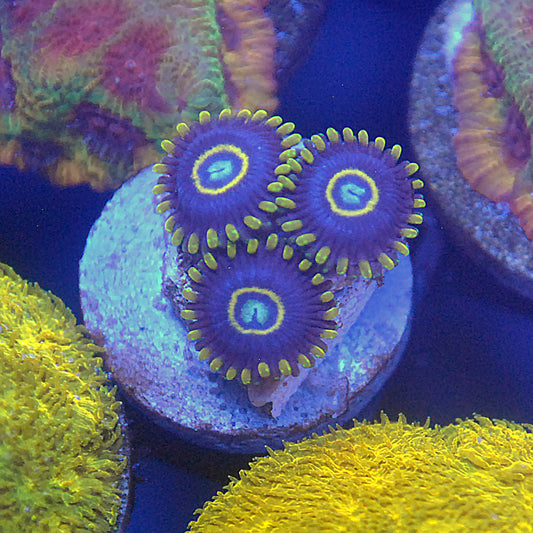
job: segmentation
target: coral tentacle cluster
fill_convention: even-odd
[[[509,2],[480,0],[475,2],[477,18],[467,27],[453,63],[455,105],[458,111],[458,132],[454,139],[458,165],[464,177],[475,190],[494,202],[506,202],[517,217],[528,239],[533,237],[533,166],[531,136],[531,128],[533,124],[532,101],[533,69],[528,52],[533,42],[532,8],[529,3],[521,0],[513,1],[510,8]]]
[[[251,231],[267,226],[266,214],[277,211],[278,205],[271,200],[268,188],[274,179],[277,166],[287,158],[287,150],[302,138],[297,134],[288,135],[295,128],[293,123],[283,123],[280,117],[268,117],[266,111],[260,110],[252,114],[247,109],[234,114],[228,109],[221,112],[217,120],[211,121],[211,115],[206,111],[200,113],[198,122],[193,129],[181,122],[177,128],[178,135],[171,141],[164,141],[161,146],[170,153],[153,169],[167,174],[159,180],[158,193],[165,193],[158,207],[159,212],[169,211],[166,226],[171,233],[174,244],[183,246],[188,253],[194,253],[224,246],[230,255],[234,252],[235,243],[239,238],[249,236]]]
[[[109,388],[99,353],[103,350],[91,342],[85,329],[77,325],[74,317],[61,300],[36,285],[25,282],[7,265],[0,264],[0,530],[7,532],[89,531],[105,532],[114,530],[121,511],[121,486],[126,460],[120,453],[122,434],[119,418],[120,403],[115,396],[115,388]]]
[[[211,370],[221,372],[229,380],[238,376],[241,382],[246,385],[264,378],[278,378],[284,375],[299,375],[299,364],[305,368],[313,366],[315,357],[322,357],[328,347],[322,339],[336,337],[336,324],[333,320],[338,312],[329,283],[321,278],[317,281],[295,267],[292,260],[285,257],[282,250],[267,239],[266,245],[260,245],[258,240],[250,239],[246,251],[239,252],[234,260],[223,256],[216,261],[204,263],[200,270],[192,266],[189,272],[192,282],[185,295],[190,302],[182,312],[182,316],[191,321],[188,339],[196,342],[200,360],[209,360]]]
[[[8,2],[0,12],[0,164],[18,165],[20,169],[44,170],[55,183],[66,185],[88,182],[97,190],[113,188],[161,157],[153,141],[169,135],[177,121],[193,119],[203,109],[218,111],[229,105],[257,108],[261,105],[272,111],[276,107],[273,59],[276,41],[272,24],[263,10],[263,2],[256,0],[235,3],[211,0],[150,0],[139,2],[131,0],[23,0],[18,2]]]
[[[286,443],[283,450],[268,450],[269,456],[255,459],[248,470],[241,471],[238,479],[232,478],[229,484],[201,509],[197,510],[199,518],[188,525],[191,532],[255,532],[289,531],[295,533],[314,531],[339,532],[394,531],[404,533],[415,531],[530,531],[533,518],[533,427],[477,416],[472,420],[461,420],[444,427],[408,423],[402,414],[395,423],[382,414],[381,423],[354,422],[354,428],[346,430],[339,427],[322,436],[316,436],[297,443]]]
[[[336,337],[338,308],[331,287],[333,278],[341,277],[348,286],[360,276],[381,279],[384,269],[392,269],[398,262],[398,255],[408,255],[406,240],[417,235],[416,225],[422,222],[423,197],[415,192],[424,184],[412,176],[419,167],[414,163],[398,162],[401,150],[398,144],[387,150],[382,137],[370,142],[364,130],[356,137],[348,127],[341,134],[330,128],[326,135],[315,135],[300,148],[301,135],[294,133],[294,124],[260,110],[256,111],[223,109],[216,118],[206,111],[199,112],[198,122],[177,124],[177,136],[161,143],[168,155],[152,169],[161,175],[153,191],[158,197],[157,212],[170,213],[165,224],[171,240],[189,260],[189,282],[182,295],[190,302],[180,314],[189,324],[189,340],[195,342],[201,360],[208,360],[212,370],[247,384],[299,374],[299,366],[309,368],[326,353],[327,343],[322,340]]]
[[[355,266],[366,279],[382,274],[383,269],[390,270],[397,264],[397,254],[406,255],[410,253],[404,239],[418,235],[414,225],[422,223],[422,216],[418,210],[426,205],[422,196],[413,192],[423,186],[423,181],[409,178],[419,169],[416,163],[397,164],[401,153],[401,146],[395,145],[386,151],[384,138],[379,137],[370,143],[366,130],[361,130],[356,137],[350,128],[344,128],[342,134],[330,127],[324,135],[313,135],[296,161],[288,160],[287,170],[293,172],[283,181],[287,196],[298,207],[280,221],[282,229],[291,236],[290,241],[301,247],[320,265],[327,271],[335,268],[336,274],[346,274],[351,266],[351,275]]]

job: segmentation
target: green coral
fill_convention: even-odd
[[[0,531],[21,533],[107,531],[114,529],[121,507],[120,486],[126,464],[125,458],[119,452],[122,442],[121,428],[118,419],[120,404],[115,397],[115,391],[107,386],[101,358],[94,355],[102,350],[90,341],[84,328],[76,324],[75,318],[60,299],[36,285],[25,282],[8,265],[0,264]]]
[[[483,26],[483,36],[491,54],[498,64],[503,68],[505,88],[519,108],[525,120],[530,134],[533,130],[533,64],[531,50],[533,44],[532,5],[530,0],[474,0],[474,6]],[[514,190],[521,193],[533,191],[533,144],[531,144],[531,156],[526,168],[515,185]]]
[[[530,49],[533,42],[533,32],[531,26],[532,9],[530,0],[474,0],[475,9],[482,21],[485,38],[495,59],[503,68],[505,72],[505,86],[519,106],[529,128],[533,127],[533,99],[532,95],[533,83],[533,66]]]
[[[97,190],[116,188],[144,167],[157,161],[159,155],[154,142],[171,135],[177,122],[195,117],[204,108],[218,112],[230,104],[226,89],[226,68],[222,60],[224,42],[217,19],[216,0],[113,0],[57,0],[53,2],[16,2],[0,11],[0,50],[3,61],[6,100],[0,108],[0,163],[45,171],[55,184],[72,185],[87,182]],[[19,140],[19,158],[11,159],[1,151],[10,140]]]
[[[355,422],[355,427],[348,430],[340,429],[296,443],[285,443],[285,450],[269,451],[269,456],[255,460],[248,471],[244,471],[200,511],[198,521],[189,523],[190,531],[208,533],[223,532],[340,532],[386,532],[529,531],[533,528],[533,426],[488,419],[480,416],[444,427],[408,424],[402,415],[395,423],[382,414],[382,421],[371,424]]]

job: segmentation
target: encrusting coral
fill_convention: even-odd
[[[197,511],[199,518],[189,524],[189,531],[207,533],[224,532],[337,532],[341,531],[364,532],[393,531],[397,532],[506,531],[532,531],[533,516],[533,426],[476,416],[444,427],[407,423],[402,414],[395,423],[382,414],[381,422],[369,423],[356,421],[352,429],[337,428],[322,436],[315,436],[297,443],[285,443],[285,450],[269,451],[269,455],[252,462],[249,470],[241,471],[238,479],[232,478],[228,486]]]
[[[276,39],[273,26],[263,9],[264,0],[233,2],[209,0],[23,0],[4,4],[0,14],[0,163],[24,169],[44,171],[55,184],[64,185],[88,183],[97,190],[115,188],[142,169],[161,157],[153,141],[169,135],[176,121],[194,118],[202,108],[217,112],[227,105],[276,108],[274,54]]]
[[[119,415],[120,402],[115,398],[115,389],[109,388],[100,357],[94,356],[103,350],[91,342],[84,328],[76,324],[76,320],[60,299],[36,285],[25,282],[8,265],[0,264],[0,530],[6,533],[107,532],[115,529],[121,510],[121,489],[127,460],[120,453],[122,437]]]

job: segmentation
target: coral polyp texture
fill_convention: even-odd
[[[265,444],[278,448],[284,439],[297,440],[314,431],[321,431],[333,420],[344,424],[360,412],[395,369],[405,347],[412,297],[412,272],[410,258],[401,258],[397,267],[385,274],[382,280],[352,279],[345,275],[330,279],[306,258],[298,247],[287,245],[282,232],[257,230],[255,237],[238,239],[233,258],[223,246],[192,255],[172,243],[170,234],[164,230],[165,216],[156,212],[159,199],[152,192],[161,176],[148,167],[117,190],[90,231],[80,266],[80,296],[86,328],[105,345],[105,362],[123,391],[153,420],[197,444],[234,453],[262,453]],[[250,384],[242,385],[242,370],[228,373],[230,356],[221,352],[228,367],[210,367],[217,346],[223,347],[227,336],[241,343],[247,336],[262,348],[288,329],[306,333],[312,346],[299,341],[285,353],[277,353],[275,344],[266,361],[254,361],[255,349],[245,354],[250,370]],[[209,339],[207,312],[222,312],[221,339]],[[234,294],[226,308],[209,287],[217,287],[228,296],[230,288],[220,287],[219,279],[226,280]],[[253,272],[254,284],[237,287],[237,270]],[[212,344],[208,359],[201,361],[194,344],[203,340]],[[315,302],[316,311],[300,309],[294,305]],[[316,322],[301,323],[308,311],[317,318]],[[325,321],[335,322],[338,328],[324,330]],[[292,368],[289,376],[286,363],[278,364],[285,358]],[[305,294],[295,292],[299,287],[306,287]],[[261,273],[263,285],[255,283]],[[254,366],[258,375],[251,378]],[[292,359],[296,354],[297,360],[293,368]],[[287,289],[294,292],[287,298]]]
[[[208,0],[147,0],[140,2],[132,0],[25,0],[6,3],[0,14],[0,82],[0,163],[30,170],[44,170],[56,184],[69,185],[87,182],[97,190],[113,188],[161,157],[154,141],[170,135],[176,123],[196,116],[200,110],[218,111],[229,105],[252,108],[265,107],[271,111],[276,107],[274,72],[275,33],[272,24],[263,11],[263,1],[231,2]]]
[[[384,269],[391,270],[397,263],[397,256],[410,253],[405,239],[417,236],[418,230],[413,225],[422,223],[422,216],[419,210],[425,206],[422,196],[414,192],[424,186],[422,180],[410,177],[419,169],[416,163],[398,162],[401,151],[399,144],[385,150],[385,140],[380,137],[369,143],[367,131],[361,130],[356,137],[350,128],[345,128],[341,134],[331,127],[325,135],[314,135],[301,152],[297,160],[289,159],[285,170],[293,173],[279,179],[284,185],[285,193],[296,207],[280,219],[281,228],[295,245],[299,246],[326,270],[334,269],[337,274],[362,274],[366,279],[381,275]]]
[[[506,202],[514,213],[528,238],[533,239],[533,169],[531,145],[531,129],[533,125],[533,66],[528,52],[533,44],[533,12],[530,2],[519,0],[510,1],[474,1],[477,17],[465,30],[453,64],[455,104],[459,112],[458,123],[458,132],[454,139],[458,165],[465,178],[473,188],[494,202]]]
[[[190,284],[182,293],[190,302],[181,313],[182,318],[193,320],[188,340],[195,341],[200,360],[208,360],[211,369],[222,373],[230,380],[237,377],[245,385],[299,375],[299,365],[308,368],[314,365],[316,357],[323,357],[328,347],[320,337],[332,339],[337,336],[335,319],[338,313],[330,287],[333,277],[342,277],[346,286],[361,278],[383,278],[383,270],[389,270],[398,264],[397,254],[408,255],[407,238],[416,236],[418,231],[412,224],[421,224],[422,216],[418,210],[425,205],[422,195],[414,193],[423,186],[422,180],[411,177],[419,169],[416,163],[398,162],[401,151],[399,144],[386,151],[383,137],[369,143],[367,131],[360,131],[357,138],[349,128],[344,128],[342,136],[331,127],[325,136],[315,135],[297,150],[302,136],[293,132],[295,125],[265,111],[223,109],[215,120],[205,109],[193,124],[179,123],[176,128],[178,136],[161,143],[168,155],[152,169],[162,174],[153,190],[158,197],[158,213],[170,212],[164,227],[171,235],[170,242],[180,248],[179,263],[185,268],[184,257],[188,257]]]
[[[252,239],[248,242],[247,251],[239,253],[234,260],[223,256],[218,260],[208,258],[201,271],[194,267],[189,270],[193,288],[185,290],[184,295],[190,301],[181,316],[191,321],[188,339],[195,342],[201,360],[209,360],[211,369],[223,373],[228,380],[237,377],[246,385],[264,378],[278,378],[282,375],[299,375],[299,364],[306,368],[313,366],[316,357],[323,357],[328,347],[322,338],[334,338],[337,334],[334,319],[338,312],[330,286],[322,277],[313,278],[298,269],[294,260],[286,257],[277,245],[277,237],[273,234],[274,238],[264,244]]]
[[[207,533],[219,531],[236,532],[247,531],[255,533],[285,531],[298,532],[377,531],[530,531],[533,518],[533,441],[532,426],[477,416],[472,420],[459,420],[453,425],[430,427],[429,420],[423,425],[409,424],[402,415],[393,423],[383,414],[380,423],[355,422],[352,429],[337,428],[322,436],[315,436],[297,443],[285,443],[285,450],[270,451],[268,456],[256,460],[211,501],[198,511],[200,517],[189,525],[189,531]]]
[[[66,531],[76,532],[89,531],[101,532],[114,531],[121,513],[121,494],[126,461],[120,452],[122,437],[119,415],[120,404],[115,397],[115,390],[108,386],[99,353],[103,350],[91,342],[85,329],[76,324],[76,320],[60,299],[41,289],[38,285],[25,282],[7,265],[0,264],[0,472],[0,530],[7,532],[17,531],[32,533]]]
[[[230,74],[226,87],[232,105],[241,108],[257,108],[258,104],[272,112],[277,106],[277,100],[275,96],[277,85],[274,75],[275,70],[274,55],[276,48],[276,37],[273,24],[264,12],[264,8],[269,4],[269,0],[248,0],[244,2],[236,2],[232,0],[217,0],[217,19],[222,30],[223,44],[223,61]]]
[[[279,189],[279,184],[275,184],[276,169],[290,154],[289,148],[301,140],[301,136],[293,132],[294,123],[284,122],[277,116],[269,117],[266,111],[260,110],[252,114],[248,109],[237,113],[225,108],[214,121],[207,111],[200,112],[198,121],[189,126],[183,122],[177,125],[178,136],[162,143],[163,148],[170,153],[153,170],[164,173],[154,192],[163,196],[158,207],[159,212],[169,211],[166,227],[172,234],[172,242],[191,254],[224,246],[230,256],[234,253],[235,243],[239,238],[252,236],[252,231],[269,226],[266,215],[277,212],[278,206],[271,198],[269,191],[272,187]]]

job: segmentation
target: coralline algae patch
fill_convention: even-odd
[[[182,437],[202,445],[238,453],[261,453],[265,444],[278,448],[283,441],[301,438],[313,431],[323,431],[332,420],[342,423],[354,417],[377,392],[394,369],[401,355],[408,330],[412,285],[411,266],[408,258],[402,258],[397,267],[387,272],[384,285],[376,289],[367,303],[368,293],[358,285],[352,290],[366,304],[356,322],[336,345],[331,347],[318,366],[300,371],[306,378],[279,414],[275,417],[251,404],[246,389],[236,380],[230,381],[200,360],[192,342],[187,339],[187,329],[166,294],[165,280],[170,265],[180,269],[176,259],[178,249],[162,229],[161,215],[155,211],[157,200],[151,192],[159,176],[147,169],[125,184],[116,192],[91,230],[80,266],[80,291],[85,323],[92,335],[100,339],[106,348],[106,362],[123,391],[150,416]]]
[[[530,531],[533,518],[533,466],[531,425],[523,425],[477,416],[472,420],[459,420],[453,425],[430,427],[429,420],[423,425],[409,424],[402,415],[393,423],[382,413],[381,422],[355,422],[352,429],[337,428],[322,436],[316,436],[297,443],[286,443],[283,450],[269,451],[269,455],[255,460],[209,502],[197,511],[199,518],[189,524],[189,531],[206,533],[227,532],[332,532],[346,531],[355,532],[394,531],[400,533],[442,531]]]
[[[274,53],[276,41],[273,25],[263,10],[264,2],[258,0],[241,3],[210,0],[163,1],[105,0],[25,0],[8,3],[0,14],[0,41],[2,56],[0,63],[0,163],[30,170],[44,170],[56,184],[69,185],[87,182],[97,190],[112,189],[160,157],[153,141],[169,136],[175,123],[197,115],[200,109],[218,111],[227,105],[276,108]]]
[[[59,298],[23,280],[7,265],[0,265],[0,530],[7,533],[83,532],[87,531],[104,532],[115,531],[124,517],[128,480],[120,416],[121,406],[102,369],[101,349],[90,341],[85,328],[76,324],[75,318]]]
[[[504,69],[495,60],[480,30],[481,18],[470,1],[445,1],[428,25],[415,62],[411,91],[410,124],[412,139],[421,164],[428,177],[429,193],[436,199],[442,215],[449,223],[455,237],[472,257],[494,273],[503,282],[524,295],[533,296],[533,244],[530,238],[529,205],[533,206],[533,199],[527,189],[531,174],[531,145],[527,122],[508,91]],[[502,51],[508,45],[503,42]]]

